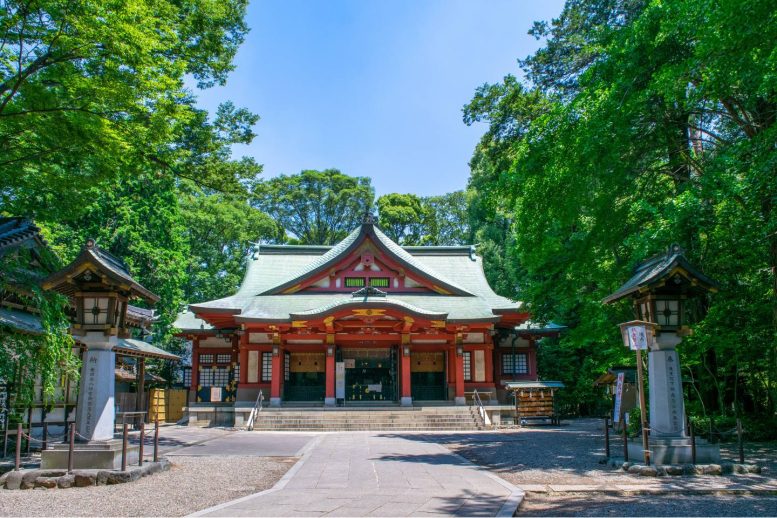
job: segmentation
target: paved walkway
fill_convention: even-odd
[[[522,491],[490,473],[477,467],[437,443],[427,442],[422,434],[361,433],[323,434],[307,445],[302,458],[273,489],[198,512],[194,516],[449,516],[512,516],[523,497]]]

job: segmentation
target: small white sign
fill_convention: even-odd
[[[630,326],[626,328],[630,350],[648,350],[647,330],[644,326]]]
[[[616,423],[620,422],[622,402],[622,398],[624,379],[624,372],[619,372],[617,376],[615,396],[615,403],[613,417],[613,421]]]
[[[379,384],[368,384],[367,386],[368,392],[372,392],[381,393],[382,391],[382,384],[378,383]]]
[[[220,387],[211,387],[210,401],[213,402],[221,402],[222,400],[222,388]]]
[[[345,368],[350,369],[355,368],[355,359],[351,358],[350,359],[346,359],[344,360],[344,364]]]

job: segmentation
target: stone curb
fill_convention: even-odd
[[[766,496],[777,495],[777,487],[771,488],[583,488],[575,486],[566,487],[560,486],[539,488],[534,486],[519,486],[527,493],[543,493],[548,494],[579,493],[595,494],[596,493],[622,495],[668,495],[672,494],[689,495],[754,495]]]
[[[85,487],[97,485],[110,485],[131,482],[152,474],[171,469],[169,460],[163,457],[159,462],[145,462],[142,467],[134,466],[125,471],[113,470],[85,469],[79,469],[69,473],[64,469],[38,469],[11,471],[0,476],[0,487],[10,490],[43,488],[48,489],[78,487]]]
[[[753,464],[724,463],[718,464],[702,464],[660,465],[658,466],[627,462],[610,462],[610,466],[619,468],[628,473],[634,475],[652,477],[701,476],[713,476],[736,475],[759,474],[763,471],[759,465]]]

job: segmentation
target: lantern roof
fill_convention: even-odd
[[[51,275],[42,282],[42,288],[52,290],[71,297],[78,289],[75,280],[89,281],[85,277],[95,275],[105,284],[114,288],[131,298],[140,298],[152,303],[158,302],[159,297],[141,285],[133,278],[124,262],[97,246],[94,240],[89,239],[77,258],[63,269]]]
[[[628,296],[634,296],[646,289],[654,289],[662,287],[669,279],[679,275],[680,283],[684,280],[693,287],[694,291],[701,292],[717,292],[718,284],[695,268],[684,256],[684,251],[678,244],[672,244],[666,253],[651,258],[641,263],[635,268],[633,276],[617,290],[603,299],[603,303],[611,303]]]

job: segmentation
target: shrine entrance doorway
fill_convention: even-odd
[[[345,402],[381,402],[392,403],[398,401],[397,364],[397,347],[387,348],[341,348],[338,352],[340,357],[339,361],[343,361],[345,369]]]
[[[287,401],[317,402],[324,401],[325,389],[325,352],[287,352],[285,356],[286,363],[285,367],[284,398]]]
[[[413,351],[411,354],[411,390],[413,401],[443,401],[448,399],[447,394],[446,369],[446,359],[445,352],[417,352]]]

